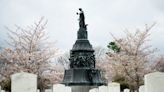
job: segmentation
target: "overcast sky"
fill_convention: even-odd
[[[69,51],[72,47],[75,41],[78,28],[78,17],[76,13],[79,7],[83,9],[85,14],[86,23],[89,24],[88,27],[89,40],[94,47],[98,46],[107,47],[108,42],[112,41],[112,36],[111,38],[110,33],[112,33],[118,37],[124,36],[123,32],[125,29],[129,29],[133,31],[137,28],[143,29],[145,23],[150,25],[157,21],[156,25],[151,32],[150,38],[151,40],[150,44],[154,47],[159,49],[160,53],[164,54],[164,0],[0,0],[0,38],[1,46],[5,46],[6,32],[7,30],[3,26],[7,26],[13,30],[15,24],[20,26],[25,27],[32,24],[37,21],[43,16],[48,20],[47,29],[51,41],[57,41],[56,46],[60,49],[65,51]]]

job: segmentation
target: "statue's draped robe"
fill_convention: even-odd
[[[81,27],[86,28],[85,23],[85,19],[83,11],[80,12],[79,25]]]

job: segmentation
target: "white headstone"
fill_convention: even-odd
[[[72,92],[72,91],[71,87],[67,87],[66,85],[65,90],[68,92]]]
[[[69,87],[64,86],[66,85],[59,84],[55,84],[57,85],[53,85],[53,92],[71,92],[71,88]]]
[[[53,92],[52,89],[45,89],[45,92]]]
[[[108,92],[108,87],[106,86],[100,86],[98,89],[100,90],[97,92]]]
[[[1,90],[0,92],[5,92],[5,90]]]
[[[145,86],[143,85],[139,87],[139,92],[145,92]]]
[[[39,88],[37,91],[38,92],[40,92]]]
[[[94,89],[90,89],[89,92],[99,92],[98,89],[99,88],[92,88]]]
[[[153,73],[152,73],[145,75],[145,92],[164,92],[164,73],[160,72],[155,72]]]
[[[18,73],[11,75],[11,92],[36,92],[37,90],[37,75],[23,72],[19,73]]]
[[[120,92],[120,84],[115,82],[111,83],[108,83],[108,92]]]
[[[124,89],[124,92],[130,92],[130,90],[128,89]]]

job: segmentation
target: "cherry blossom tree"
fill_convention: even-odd
[[[104,64],[106,65],[110,65],[109,68],[111,70],[113,77],[119,75],[119,76],[123,76],[127,81],[127,82],[129,85],[133,85],[137,91],[138,92],[139,92],[138,89],[141,84],[143,84],[143,79],[144,75],[148,73],[153,71],[152,67],[153,68],[156,62],[156,61],[153,57],[153,56],[157,49],[152,48],[147,42],[149,41],[148,36],[150,35],[149,31],[153,28],[154,24],[148,27],[147,24],[143,30],[139,29],[136,30],[135,33],[133,33],[129,31],[125,31],[126,36],[121,38],[117,38],[111,34],[114,40],[113,42],[109,43],[108,47],[109,49],[108,54],[107,52],[108,58],[108,60],[109,64]]]
[[[15,27],[17,28],[15,31],[11,30],[8,28],[6,29],[10,32],[8,34],[9,40],[8,42],[11,46],[11,48],[7,48],[2,51],[0,55],[0,57],[1,63],[3,67],[1,67],[0,75],[4,77],[1,78],[3,78],[2,80],[6,78],[6,79],[10,77],[10,75],[14,73],[24,71],[22,72],[27,72],[35,74],[39,75],[38,76],[40,87],[41,92],[44,92],[45,84],[46,83],[45,80],[46,80],[52,83],[55,83],[61,79],[56,77],[59,77],[63,74],[58,72],[59,71],[63,71],[60,67],[60,69],[54,66],[53,62],[52,64],[52,59],[54,58],[57,53],[57,50],[53,43],[48,41],[48,38],[46,30],[45,30],[47,22],[42,18],[38,21],[40,22],[35,23],[32,25],[25,28],[24,28],[17,26]]]
[[[70,66],[70,61],[69,60],[70,54],[67,52],[64,53],[58,56],[56,60],[58,63],[59,64],[63,66],[64,66],[65,69],[69,69],[70,68],[69,64]]]
[[[164,56],[162,55],[158,57],[156,65],[155,64],[154,68],[156,71],[164,72]]]

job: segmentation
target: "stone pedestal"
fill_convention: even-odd
[[[71,89],[72,87],[72,92],[90,92],[88,91],[92,88],[89,86],[72,86]]]
[[[101,78],[100,71],[96,69],[79,68],[78,68],[74,69],[65,70],[65,74],[64,76],[63,83],[61,84],[65,84],[67,86],[87,86],[85,85],[92,86],[99,86],[104,84],[104,83]]]

